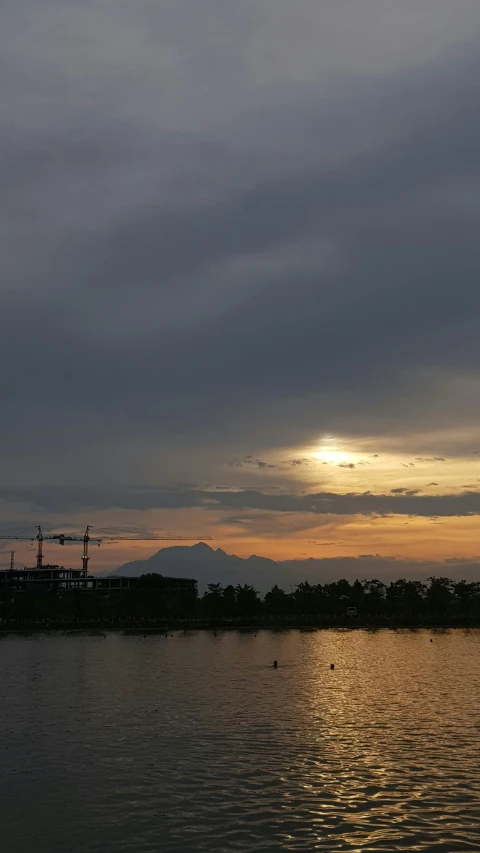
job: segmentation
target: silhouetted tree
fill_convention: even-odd
[[[476,606],[479,602],[480,596],[480,584],[476,582],[469,583],[464,580],[453,583],[453,603],[460,615],[470,615],[476,611]]]
[[[237,611],[240,616],[252,616],[259,612],[261,608],[261,603],[258,597],[258,592],[250,585],[245,584],[242,586],[238,584],[235,588]]]
[[[204,612],[208,617],[216,619],[222,614],[223,604],[223,586],[219,583],[209,583],[202,599],[202,608]]]
[[[316,594],[316,588],[307,581],[304,581],[297,585],[292,597],[294,601],[295,609],[297,613],[306,614],[314,612],[315,608]]]
[[[370,614],[379,614],[385,611],[386,585],[377,579],[364,580],[364,599],[366,612]]]
[[[323,588],[327,612],[333,615],[339,616],[344,613],[347,607],[351,604],[352,594],[352,589],[349,582],[345,579],[340,580],[327,584]]]
[[[429,612],[435,615],[444,615],[449,612],[452,601],[453,582],[448,578],[442,577],[438,578],[432,577],[428,577],[429,585],[426,594],[426,599]]]
[[[418,615],[422,613],[424,609],[426,589],[425,584],[419,581],[400,579],[390,583],[386,591],[386,601],[387,607],[391,615],[403,616],[408,615]]]
[[[270,591],[265,595],[264,602],[264,608],[267,612],[284,615],[292,611],[294,603],[291,596],[286,593],[275,584]]]
[[[231,583],[224,588],[223,594],[223,601],[222,606],[224,615],[228,617],[234,617],[237,613],[237,598],[235,588]]]

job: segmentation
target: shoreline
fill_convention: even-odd
[[[480,629],[480,619],[454,619],[445,617],[434,619],[355,619],[256,620],[221,621],[193,620],[170,620],[149,622],[140,620],[103,620],[88,622],[55,622],[51,620],[26,620],[0,623],[0,637],[12,634],[36,634],[40,633],[83,634],[123,633],[125,635],[153,635],[162,636],[172,632],[188,632],[199,631],[220,632],[240,630],[244,632],[298,630],[310,631],[325,630],[365,630],[369,631],[384,630],[429,630]]]

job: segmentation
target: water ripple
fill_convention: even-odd
[[[480,786],[479,761],[480,631],[454,631],[432,635],[427,632],[273,632],[176,635],[172,638],[109,635],[101,642],[89,636],[9,638],[0,645],[0,769],[2,837],[4,853],[53,853],[126,853],[130,851],[227,853],[257,851],[420,851],[452,853],[480,850]],[[281,662],[277,671],[271,665],[274,657]]]

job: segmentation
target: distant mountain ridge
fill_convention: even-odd
[[[280,564],[268,558],[253,556],[244,558],[228,554],[220,548],[214,549],[202,542],[191,546],[174,546],[161,549],[149,558],[126,563],[110,574],[135,577],[148,573],[156,573],[177,577],[192,577],[198,580],[200,592],[204,590],[208,583],[219,582],[223,585],[250,584],[254,586],[261,592],[266,592],[276,583],[280,585],[287,582],[287,575],[291,575]]]
[[[190,577],[198,580],[199,592],[203,593],[209,583],[234,584],[251,584],[263,595],[276,584],[287,592],[298,583],[307,580],[311,583],[325,583],[344,578],[352,581],[358,578],[376,578],[388,582],[402,577],[424,579],[431,575],[478,580],[480,576],[480,567],[478,559],[453,561],[416,561],[376,555],[364,555],[356,557],[311,558],[298,560],[278,561],[255,555],[245,558],[228,554],[220,548],[214,549],[205,543],[201,542],[191,546],[175,546],[163,548],[148,558],[125,563],[109,575],[138,577],[143,574],[156,573],[174,577]]]

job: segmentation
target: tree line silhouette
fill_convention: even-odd
[[[282,615],[305,614],[341,617],[349,611],[356,611],[359,617],[452,616],[465,617],[480,616],[480,582],[454,581],[445,577],[432,577],[425,581],[399,579],[386,584],[376,579],[350,582],[344,579],[324,584],[310,584],[307,580],[299,584],[289,594],[276,585],[261,599],[254,588],[248,585],[223,587],[219,584],[210,584],[199,602],[201,608],[207,615],[228,617],[262,614]]]
[[[253,586],[210,584],[200,597],[194,589],[171,589],[161,575],[152,574],[139,577],[129,589],[104,592],[74,590],[56,591],[29,591],[0,599],[0,618],[4,624],[13,621],[79,622],[84,623],[147,620],[188,621],[211,624],[307,624],[311,621],[332,624],[353,620],[392,620],[409,624],[413,621],[441,622],[447,619],[461,623],[480,624],[480,582],[454,581],[445,577],[431,577],[426,581],[399,579],[386,584],[377,579],[357,580],[351,583],[345,579],[323,584],[300,583],[288,593],[276,585],[262,597]]]

